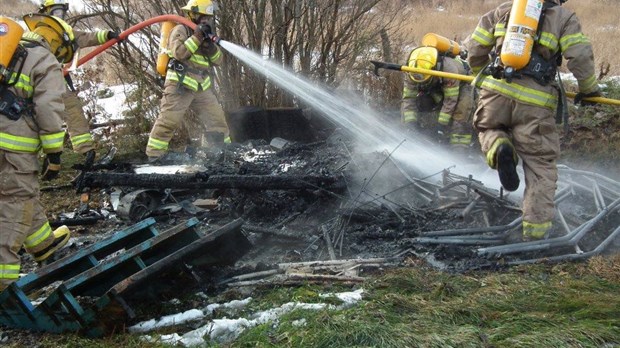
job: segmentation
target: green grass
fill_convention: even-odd
[[[392,269],[368,279],[361,287],[365,290],[362,301],[347,309],[295,310],[281,317],[277,324],[270,322],[247,330],[235,342],[223,345],[209,341],[205,346],[218,347],[616,347],[620,345],[620,254],[614,256],[596,257],[585,263],[519,266],[503,272],[474,272],[466,274],[449,274],[423,266]],[[258,289],[252,293],[253,301],[241,314],[217,313],[217,317],[246,317],[251,313],[277,307],[291,301],[340,304],[339,300],[320,298],[321,293],[353,290],[346,287],[309,285],[294,287],[278,287],[270,289]],[[55,335],[45,334],[35,340],[39,347],[166,347],[166,345],[143,342],[137,335],[119,333],[107,338],[93,339],[72,335]],[[246,297],[235,291],[222,293],[217,302]],[[302,326],[294,323],[301,320],[306,321]],[[170,333],[172,329],[165,329],[159,333]],[[11,348],[21,345],[9,344]]]
[[[393,270],[363,285],[367,292],[363,301],[355,307],[340,311],[296,311],[284,317],[280,326],[266,324],[247,331],[231,346],[238,347],[260,346],[295,347],[476,347],[486,346],[517,347],[599,347],[605,344],[620,344],[620,284],[594,275],[576,276],[577,271],[586,265],[568,265],[564,267],[536,266],[517,268],[504,273],[486,273],[463,275],[452,275],[425,268],[414,268]],[[278,301],[277,297],[284,294],[280,289],[266,295],[270,303],[283,303],[291,299],[284,297]],[[291,326],[292,320],[307,319],[306,327]]]

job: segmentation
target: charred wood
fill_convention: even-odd
[[[264,190],[315,189],[320,188],[334,190],[341,190],[345,188],[345,182],[338,176],[329,176],[307,175],[300,176],[288,175],[209,175],[203,172],[192,174],[146,174],[86,172],[77,187],[102,188],[117,186],[126,187],[156,188],[160,189],[167,188],[206,189],[224,188],[231,189]]]

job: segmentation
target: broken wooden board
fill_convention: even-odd
[[[161,232],[156,228],[154,219],[150,218],[116,233],[112,237],[94,244],[25,276],[12,284],[0,294],[0,324],[10,327],[59,333],[66,332],[78,332],[93,336],[99,336],[123,328],[128,320],[136,316],[131,304],[125,298],[138,284],[141,288],[150,287],[157,292],[157,283],[167,281],[156,277],[163,271],[185,263],[232,262],[231,258],[241,257],[249,248],[250,244],[241,232],[242,220],[239,219],[206,234],[198,229],[200,223],[195,217]],[[49,295],[41,300],[41,289],[48,289]],[[204,261],[205,255],[208,255],[208,261]]]

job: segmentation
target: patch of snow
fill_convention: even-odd
[[[339,293],[333,294],[335,293],[320,294],[319,297],[324,298],[336,297],[343,302],[345,306],[350,306],[362,300],[363,289],[359,289],[352,292],[345,292]]]
[[[182,324],[191,321],[203,318],[205,315],[203,311],[196,309],[191,309],[184,312],[171,315],[165,316],[158,320],[153,319],[139,323],[129,328],[129,332],[147,332],[157,328],[165,327]]]
[[[175,333],[154,337],[150,335],[145,335],[141,338],[150,342],[157,342],[175,345],[182,345],[187,347],[200,346],[206,343],[204,337],[208,336],[210,340],[221,343],[227,343],[233,341],[245,330],[252,327],[270,322],[276,323],[281,316],[297,309],[306,310],[341,310],[349,307],[362,300],[363,288],[352,292],[332,293],[319,295],[324,298],[335,297],[343,301],[343,305],[338,306],[322,303],[311,303],[289,302],[278,307],[258,312],[248,318],[227,319],[229,318],[216,319],[196,329],[181,335]],[[234,301],[224,304],[213,304],[206,307],[201,313],[211,313],[216,309],[221,307],[232,308],[244,307],[252,298],[239,301]],[[130,332],[145,332],[150,330],[141,329],[149,326],[151,330],[157,327],[158,321],[151,320],[136,325],[129,328]],[[302,318],[292,323],[296,326],[305,326],[307,322]],[[167,317],[174,317],[178,322],[181,318],[178,314]]]
[[[139,165],[134,168],[134,172],[137,174],[173,174],[186,173],[188,174],[201,172],[206,171],[206,167],[199,165],[163,165],[159,166],[149,165]]]
[[[98,97],[95,98],[95,102],[97,107],[97,121],[103,122],[114,119],[124,119],[123,112],[130,110],[130,105],[127,104],[126,99],[126,95],[137,88],[135,85],[120,85],[107,87],[100,85],[96,87],[100,89],[107,88],[112,92],[112,96],[104,98]],[[87,93],[83,91],[78,94],[85,101],[89,100]],[[91,108],[95,107],[92,105],[85,105],[85,109]]]

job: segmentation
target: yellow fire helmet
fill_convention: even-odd
[[[199,17],[199,15],[206,15],[213,16],[216,8],[211,0],[189,0],[187,4],[183,7],[181,9],[186,12],[188,17],[192,20],[197,19],[194,17]]]
[[[45,14],[29,14],[22,17],[28,29],[44,38],[50,46],[50,50],[61,63],[67,63],[71,61],[77,48],[77,44],[75,42],[72,28],[66,22],[59,18]]]
[[[436,48],[432,47],[418,47],[413,50],[410,55],[407,63],[409,67],[425,69],[432,70],[436,65],[438,56],[438,52]],[[428,81],[431,77],[431,75],[418,73],[408,73],[411,80],[417,83],[423,83]]]
[[[39,9],[39,13],[43,13],[56,16],[57,17],[63,18],[69,8],[69,4],[68,0],[41,0]]]

